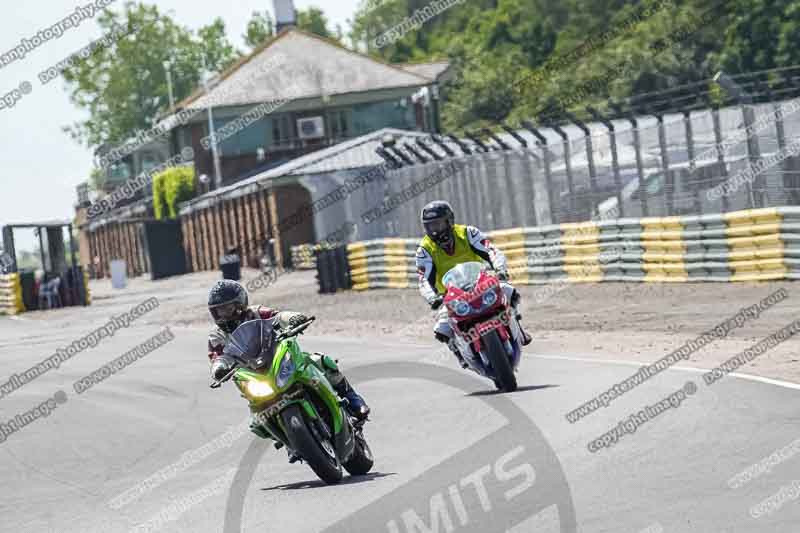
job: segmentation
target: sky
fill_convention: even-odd
[[[36,75],[103,35],[94,19],[89,17],[74,28],[68,28],[60,38],[46,41],[19,60],[0,68],[0,98],[29,81],[31,89],[12,106],[0,110],[0,226],[8,224],[73,218],[77,184],[87,181],[92,165],[92,151],[78,144],[62,131],[62,127],[86,119],[85,113],[71,103],[62,80],[56,79],[43,86]],[[195,30],[220,17],[224,20],[228,36],[239,50],[246,50],[242,35],[253,11],[267,9],[274,14],[271,0],[236,0],[229,2],[214,2],[206,0],[146,0],[148,4],[155,4],[180,24]],[[29,38],[75,12],[76,8],[88,4],[91,0],[34,0],[15,3],[13,9],[5,9],[0,20],[0,55],[18,45],[23,38]],[[355,12],[360,0],[295,0],[296,9],[318,6],[325,12],[333,30],[338,22],[347,31],[349,27],[347,21]],[[31,237],[21,235],[16,248],[31,249]],[[120,10],[124,0],[109,0],[109,9]]]

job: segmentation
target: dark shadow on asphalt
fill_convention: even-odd
[[[384,473],[380,472],[374,472],[361,476],[345,476],[340,483],[336,485],[329,485],[320,480],[312,480],[274,486],[260,489],[263,491],[282,490],[298,490],[320,488],[362,483],[371,481],[385,477],[396,475],[395,472]]]
[[[501,394],[513,394],[521,392],[532,391],[551,388],[558,387],[558,385],[547,384],[549,385],[539,385],[521,386],[517,388],[514,392],[509,393],[504,391],[494,390],[490,390],[478,391],[466,394],[465,396],[473,397],[484,396],[489,396]]]

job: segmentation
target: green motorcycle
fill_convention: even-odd
[[[350,416],[327,378],[308,353],[301,350],[296,338],[315,320],[312,316],[308,321],[289,329],[276,331],[273,320],[254,320],[243,323],[234,332],[222,355],[235,362],[234,368],[219,381],[213,380],[210,388],[218,388],[225,382],[232,379],[248,402],[260,428],[272,438],[293,450],[325,483],[332,484],[340,482],[343,476],[343,468],[352,475],[365,475],[373,467],[373,456],[363,433],[364,422]]]

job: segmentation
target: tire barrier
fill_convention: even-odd
[[[12,274],[0,275],[0,315],[15,315],[19,313],[25,312],[25,308],[22,296],[22,288],[18,272]]]
[[[291,248],[292,266],[297,270],[312,270],[316,268],[316,252],[320,250],[320,245],[305,244],[293,246]]]
[[[339,290],[349,290],[352,286],[346,246],[339,246],[334,248],[324,248],[317,250],[316,254],[317,276],[320,294],[331,294],[335,293]]]
[[[564,282],[575,283],[613,281],[644,282],[686,282],[693,281],[728,282],[800,279],[800,206],[748,210],[708,215],[609,220],[501,230],[488,233],[493,242],[507,257],[511,282],[519,285]],[[347,244],[347,256],[353,290],[416,287],[417,279],[414,256],[419,239],[380,239]]]

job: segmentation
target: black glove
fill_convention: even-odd
[[[443,303],[444,298],[440,296],[438,296],[430,303],[431,309],[435,311],[439,309]]]
[[[290,318],[288,322],[289,328],[294,328],[308,322],[309,318],[301,313]]]
[[[217,381],[221,380],[224,377],[232,370],[233,366],[231,362],[227,360],[222,358],[218,358],[213,361],[211,369],[211,373],[213,378]]]

